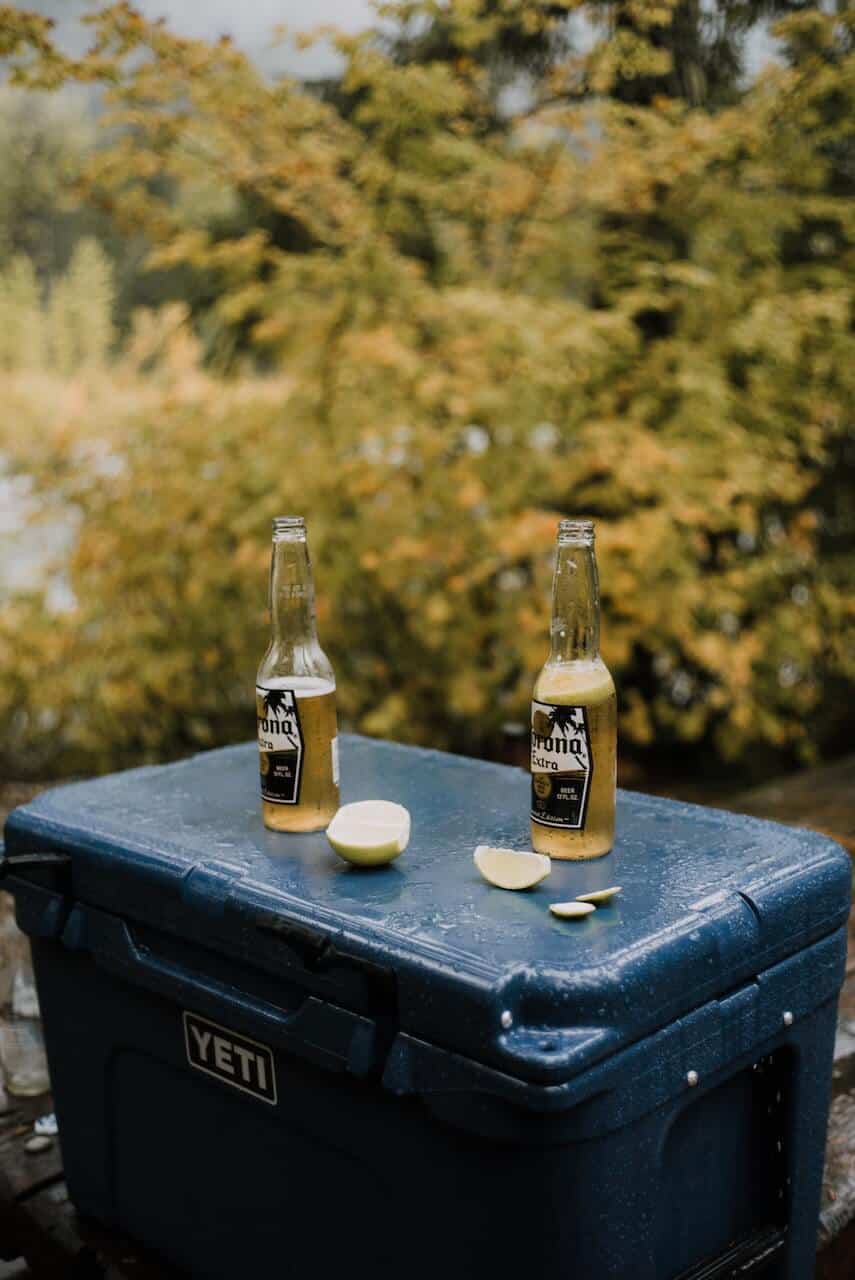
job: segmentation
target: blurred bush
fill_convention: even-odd
[[[69,200],[69,191],[95,142],[96,128],[76,100],[62,102],[43,94],[22,92],[3,84],[0,93],[0,263],[20,254],[27,256],[41,279],[65,269],[79,237],[106,229],[96,213]]]
[[[16,254],[0,273],[0,368],[9,371],[49,369],[55,374],[69,375],[103,367],[115,342],[113,318],[114,292],[111,265],[97,241],[91,238],[81,238],[76,245],[66,272],[56,278],[47,293],[39,281],[32,261],[24,254]]]
[[[263,80],[232,47],[179,40],[122,6],[101,19],[95,53],[75,64],[46,46],[43,27],[19,23],[5,48],[34,48],[27,83],[103,77],[111,86],[113,138],[89,164],[87,190],[131,235],[148,238],[156,268],[191,272],[214,300],[205,318],[236,356],[229,377],[204,365],[197,318],[178,305],[136,314],[131,331],[110,353],[101,337],[70,379],[4,346],[6,416],[0,434],[8,490],[48,548],[31,574],[20,575],[0,620],[0,760],[15,774],[114,768],[252,734],[251,678],[264,644],[269,517],[286,510],[308,514],[324,643],[335,663],[345,719],[365,732],[479,752],[495,751],[504,723],[524,720],[534,674],[545,657],[554,523],[566,512],[597,517],[606,657],[620,683],[623,742],[636,751],[676,751],[699,764],[807,757],[842,740],[855,678],[853,524],[853,314],[855,19],[810,9],[783,22],[787,61],[723,108],[675,96],[662,37],[674,5],[630,7],[584,55],[561,46],[551,22],[571,5],[509,5],[501,22],[490,5],[435,6],[410,3],[386,8],[434,39],[340,38],[345,74],[321,93]],[[503,108],[497,66],[521,34],[537,44],[524,108]],[[72,270],[27,315],[110,295],[107,278],[96,291],[72,282]],[[0,308],[27,276],[20,258],[2,276]]]

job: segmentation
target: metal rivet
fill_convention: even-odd
[[[689,1087],[694,1087],[698,1085],[699,1081],[699,1076],[696,1070],[690,1070],[686,1077]]]
[[[788,1010],[783,1013],[783,1021],[784,1025],[788,1027],[793,1025],[794,1021],[794,1014]]]
[[[513,1015],[508,1009],[502,1012],[500,1020],[501,1022],[501,1026],[505,1029],[509,1029],[513,1024]]]

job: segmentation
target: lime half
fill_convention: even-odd
[[[409,842],[411,823],[409,811],[403,805],[383,800],[367,800],[347,804],[339,808],[326,830],[327,839],[338,854],[353,865],[374,866],[390,862],[403,852]]]

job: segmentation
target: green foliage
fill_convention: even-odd
[[[66,375],[104,365],[115,340],[113,313],[115,301],[111,264],[95,239],[82,238],[74,249],[67,271],[57,278],[46,295],[39,284],[33,264],[25,255],[16,255],[0,275],[0,368],[10,372],[35,371],[47,368]]]
[[[439,4],[432,0],[401,1],[379,6],[396,24],[387,45],[397,61],[453,61],[465,56],[489,72],[492,89],[501,90],[527,74],[536,82],[580,47],[590,43],[590,27],[601,36],[592,58],[574,60],[577,94],[607,91],[614,99],[649,105],[659,94],[714,108],[739,99],[744,74],[746,36],[760,22],[804,7],[800,0],[719,0],[713,5],[696,0],[558,0],[517,0],[513,3]],[[580,27],[578,17],[584,17],[589,28]]]
[[[16,255],[26,255],[32,262],[42,280],[65,270],[78,237],[92,232],[98,220],[88,211],[75,205],[70,194],[84,159],[92,150],[95,126],[87,121],[72,90],[64,96],[63,102],[37,94],[4,87],[0,90],[0,266]]]
[[[66,273],[54,286],[51,293],[48,312],[52,354],[51,367],[60,373],[68,374],[104,363],[115,340],[113,321],[115,298],[111,264],[95,239],[83,238],[76,246]]]
[[[853,531],[855,18],[808,9],[781,25],[789,59],[736,101],[715,111],[691,106],[691,96],[627,95],[627,80],[666,78],[682,33],[662,37],[686,6],[611,5],[602,40],[582,55],[558,39],[557,14],[583,5],[387,4],[402,39],[338,38],[347,65],[336,94],[319,97],[290,82],[267,84],[233,47],[180,40],[121,5],[98,19],[94,52],[77,64],[40,49],[26,76],[102,78],[111,86],[113,140],[92,158],[87,189],[130,235],[147,237],[158,269],[182,269],[204,283],[218,330],[255,349],[270,375],[206,372],[185,311],[140,315],[110,374],[93,373],[78,350],[73,396],[10,378],[11,421],[41,424],[0,438],[8,468],[29,478],[35,521],[65,521],[66,549],[32,592],[16,592],[0,622],[0,753],[33,769],[109,768],[251,733],[251,676],[263,645],[268,518],[285,509],[309,515],[322,627],[348,722],[373,734],[491,752],[506,721],[524,719],[534,674],[545,657],[551,556],[556,519],[569,512],[598,518],[606,656],[621,689],[623,743],[635,750],[679,747],[697,761],[809,756],[838,740],[855,678]],[[494,53],[510,56],[509,13],[541,41],[530,102],[515,113],[498,109]],[[433,43],[403,37],[434,15]]]
[[[46,352],[46,329],[40,289],[32,262],[26,255],[15,255],[0,274],[0,369],[17,369],[42,368]]]
[[[13,259],[26,258],[33,267],[42,293],[49,293],[56,282],[66,276],[81,242],[96,242],[111,265],[114,323],[124,333],[136,308],[158,306],[170,298],[192,300],[200,317],[211,299],[211,288],[179,267],[171,271],[142,271],[142,263],[151,246],[143,238],[118,235],[109,208],[80,198],[82,170],[98,148],[94,95],[77,85],[66,85],[56,95],[0,87],[0,273],[4,273]],[[212,228],[232,226],[236,208],[230,191],[223,191],[211,173],[206,179],[181,193],[190,215]],[[216,349],[221,336],[216,324],[207,323],[209,348]],[[234,343],[226,336],[224,346],[229,351]],[[3,19],[0,11],[0,41]],[[247,212],[244,227],[252,217]]]

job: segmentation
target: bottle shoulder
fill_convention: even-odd
[[[559,705],[577,703],[589,705],[605,701],[615,696],[615,686],[611,674],[603,661],[598,658],[593,660],[584,660],[561,663],[547,662],[536,679],[533,694],[535,700]]]
[[[332,666],[323,650],[317,645],[301,646],[285,649],[271,645],[263,657],[257,671],[256,684],[267,687],[286,687],[289,681],[318,681],[335,686],[335,677]]]

